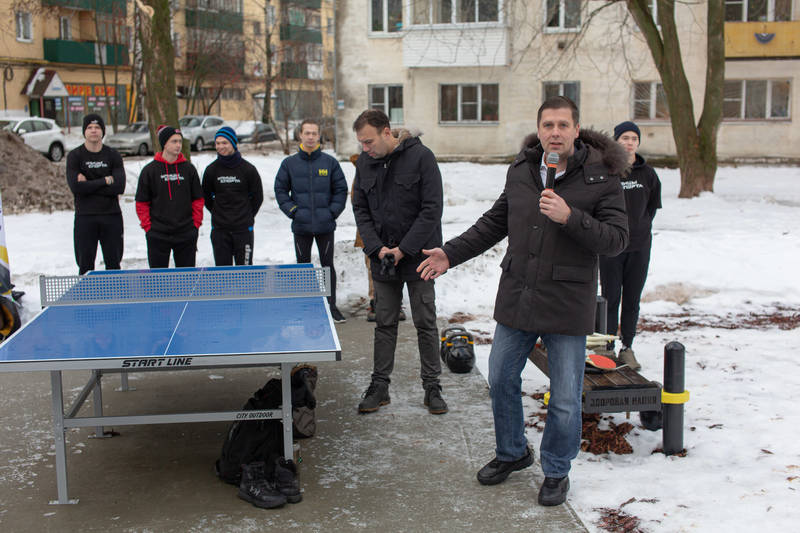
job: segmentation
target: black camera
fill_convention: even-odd
[[[381,259],[381,263],[380,274],[383,276],[393,277],[396,276],[395,258],[393,254],[387,254]]]

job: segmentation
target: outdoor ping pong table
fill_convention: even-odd
[[[295,363],[341,360],[341,348],[325,298],[330,292],[330,270],[306,265],[189,268],[117,271],[94,271],[82,276],[41,277],[40,283],[43,311],[0,345],[0,372],[50,371],[58,496],[56,504],[76,503],[68,497],[65,432],[67,428],[95,426],[98,436],[103,436],[103,426],[268,419],[282,419],[284,456],[292,458],[291,370]],[[180,370],[279,365],[282,381],[282,406],[272,411],[231,411],[103,416],[101,379],[105,373],[122,373],[122,389],[127,390],[127,372]],[[90,370],[89,380],[70,407],[65,412],[62,385],[63,370]],[[90,393],[93,397],[94,416],[77,416]]]

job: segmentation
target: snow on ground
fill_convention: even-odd
[[[667,324],[677,316],[699,318],[702,325],[672,332],[644,331],[637,336],[634,347],[646,377],[662,382],[663,344],[676,339],[686,345],[686,386],[692,396],[685,409],[684,458],[652,452],[661,446],[661,433],[643,430],[634,412],[629,421],[637,427],[627,437],[634,451],[628,455],[580,453],[573,466],[570,502],[591,530],[600,531],[601,508],[614,509],[639,518],[642,531],[724,531],[766,526],[773,531],[795,531],[800,480],[800,442],[796,437],[799,424],[800,379],[793,351],[800,342],[800,329],[713,327],[725,319],[733,323],[749,313],[800,313],[800,285],[797,280],[800,257],[800,169],[789,167],[725,167],[718,170],[715,191],[690,200],[678,199],[679,177],[677,170],[660,169],[664,206],[655,219],[653,253],[641,311],[642,320]],[[73,212],[6,216],[6,232],[13,282],[26,293],[23,320],[29,320],[39,307],[38,275],[77,274],[72,247]],[[485,338],[493,335],[492,309],[505,245],[501,242],[486,254],[452,270],[437,281],[438,311],[443,318],[462,311],[475,317],[465,325]],[[505,165],[441,164],[445,197],[443,228],[445,239],[458,235],[491,206],[504,185]],[[294,261],[290,221],[279,211],[274,200],[273,181],[282,156],[245,155],[258,167],[264,182],[265,202],[256,219],[255,263],[289,263]],[[362,320],[367,288],[361,251],[353,247],[355,223],[349,206],[339,219],[335,257],[340,309]],[[148,159],[126,158],[128,184],[121,202],[125,224],[125,251],[122,268],[146,268],[146,244],[134,210],[135,179]],[[524,392],[546,392],[548,380],[530,363],[524,374]],[[213,265],[207,221],[200,229],[198,265]],[[489,345],[477,346],[478,368],[486,375]],[[215,155],[208,152],[192,157],[200,173]],[[542,409],[538,401],[525,397],[527,416]],[[345,160],[341,164],[351,184],[355,168]],[[533,427],[527,436],[538,450],[540,435]],[[626,421],[625,414],[609,415],[615,425]]]

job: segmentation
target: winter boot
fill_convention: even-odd
[[[242,465],[242,478],[239,486],[238,497],[253,504],[254,506],[262,508],[274,508],[283,506],[287,501],[287,497],[276,489],[275,485],[266,479],[265,464],[263,461],[260,461]]]
[[[299,503],[302,499],[302,495],[300,490],[296,465],[291,459],[286,460],[282,457],[278,457],[275,462],[274,479],[277,490],[284,495],[289,503]]]
[[[378,410],[380,406],[386,405],[390,403],[390,398],[388,390],[388,384],[373,381],[362,395],[363,400],[360,403],[358,407],[359,412],[364,413],[373,412]]]
[[[441,395],[442,387],[438,384],[426,386],[425,393],[424,404],[428,409],[431,414],[443,414],[448,412],[448,407]]]
[[[628,367],[635,371],[641,370],[641,364],[635,359],[634,352],[631,347],[623,346],[619,353],[618,359],[623,363],[628,365]]]

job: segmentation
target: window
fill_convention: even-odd
[[[261,25],[260,21],[253,21],[252,25],[253,27],[253,33],[256,37],[261,35]]]
[[[546,99],[555,96],[565,96],[569,98],[580,108],[580,82],[543,82],[543,97]]]
[[[333,18],[329,17],[328,16],[326,23],[326,31],[328,35],[334,35],[334,30],[335,30]]]
[[[307,62],[322,62],[322,54],[323,50],[321,44],[310,43],[306,45],[306,50],[305,54]]]
[[[553,30],[574,30],[579,28],[580,24],[580,14],[581,4],[580,0],[546,0],[546,28]]]
[[[763,22],[768,21],[787,21],[791,20],[791,0],[725,0],[725,21]]]
[[[71,21],[70,17],[60,17],[59,22],[59,38],[62,40],[71,40]]]
[[[376,32],[397,32],[402,30],[402,0],[371,0],[371,31]]]
[[[181,34],[175,31],[172,35],[173,46],[175,55],[177,57],[181,57]]]
[[[440,85],[440,122],[496,122],[499,118],[499,84],[464,84],[462,85]]]
[[[414,24],[439,24],[489,22],[499,21],[500,5],[501,0],[417,0],[412,3],[413,17]]]
[[[369,109],[378,109],[386,113],[392,123],[400,124],[403,123],[403,90],[402,85],[369,85]]]
[[[790,94],[790,82],[786,80],[726,80],[724,84],[723,109],[723,119],[750,119],[754,120],[785,119],[790,118],[789,108]]]
[[[669,118],[669,112],[662,84],[657,82],[634,82],[633,109],[633,113],[634,119],[653,120],[665,120]]]
[[[15,12],[16,26],[16,37],[18,41],[24,41],[28,42],[32,41],[32,20],[31,13],[25,12]]]

